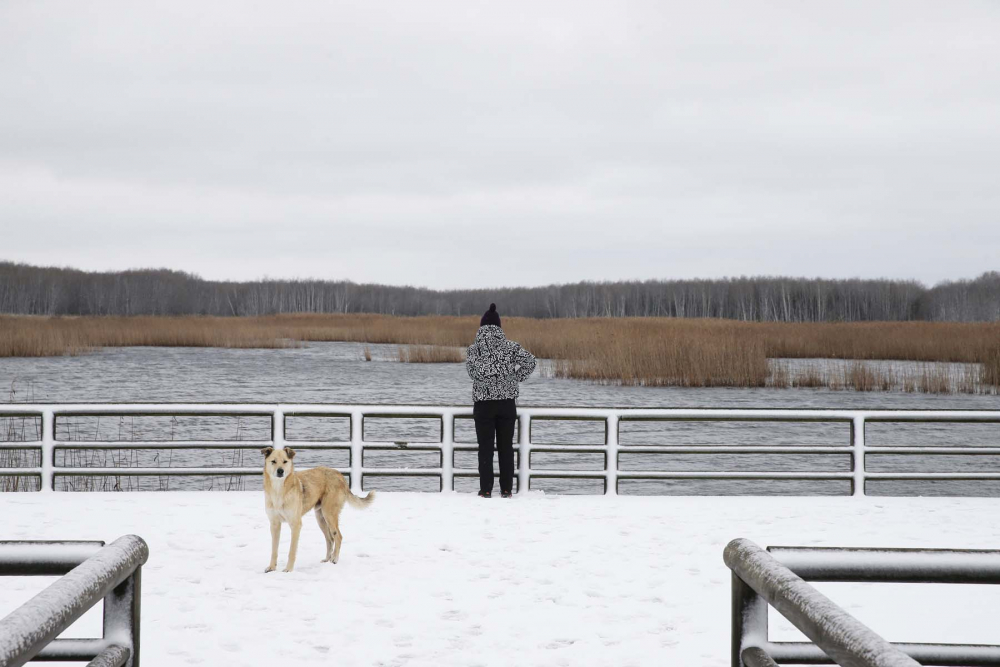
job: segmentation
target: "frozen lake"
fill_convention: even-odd
[[[0,358],[0,400],[19,402],[267,402],[470,405],[471,385],[462,364],[398,364],[395,345],[370,345],[374,361],[364,362],[364,345],[352,343],[310,343],[298,349],[242,350],[208,348],[111,348],[76,357]],[[607,386],[550,377],[544,364],[521,388],[520,406],[931,409],[1000,409],[1000,397],[980,395],[935,395],[895,392],[864,393],[823,389],[699,389]],[[847,424],[774,424],[681,422],[665,424],[622,424],[621,444],[760,445],[764,444],[841,445],[850,441]],[[998,455],[944,456],[928,457],[869,456],[869,471],[1000,470],[1000,440],[997,425],[906,425],[870,424],[867,430],[868,445],[998,446]],[[56,425],[60,439],[164,440],[193,438],[266,439],[270,433],[266,418],[159,418],[111,419],[77,418]],[[848,471],[850,455],[718,455],[673,455],[667,465],[636,460],[636,465],[678,470]],[[846,482],[699,481],[685,480],[622,484],[621,493],[664,494],[846,494]],[[123,450],[59,455],[58,465],[254,465],[259,455],[249,450],[203,452]],[[1000,484],[989,481],[958,482],[881,482],[869,487],[869,493],[899,495],[1000,495]],[[602,444],[604,426],[591,422],[535,422],[532,441],[549,443]],[[428,420],[386,421],[365,426],[371,439],[419,441],[438,439],[438,423]],[[122,487],[147,489],[256,488],[257,479],[179,478],[165,486],[163,480],[128,478]],[[337,438],[346,427],[346,420],[317,422],[288,420],[289,439]],[[437,490],[438,479],[374,477],[365,479],[365,487],[389,490]],[[532,488],[561,493],[600,493],[599,480],[534,480]],[[436,466],[435,453],[389,452],[380,455],[389,466]],[[598,464],[588,455],[555,455],[532,466],[588,468]],[[302,452],[302,465],[347,465],[347,452]],[[0,430],[0,440],[30,432],[32,426],[7,422]],[[459,441],[475,442],[471,423],[460,419],[455,433]],[[456,467],[474,467],[474,453],[456,453]],[[473,491],[476,480],[458,479],[458,489]]]

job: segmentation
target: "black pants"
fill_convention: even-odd
[[[473,412],[479,448],[479,457],[480,491],[492,491],[494,482],[493,463],[494,439],[498,453],[500,477],[500,488],[502,492],[511,492],[513,488],[514,456],[512,444],[516,421],[515,399],[489,400],[475,402]]]

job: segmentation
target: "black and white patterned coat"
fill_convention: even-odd
[[[536,361],[534,356],[515,342],[507,339],[499,326],[488,325],[479,327],[474,343],[468,348],[466,365],[468,373],[473,381],[474,401],[491,400],[516,399],[519,394],[519,383],[524,381],[535,369]]]

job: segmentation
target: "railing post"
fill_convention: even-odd
[[[606,495],[618,495],[618,463],[619,441],[619,417],[616,413],[615,415],[609,415],[606,419],[606,486],[605,491]]]
[[[853,450],[853,496],[865,496],[865,420],[863,416],[857,415],[852,419],[851,435],[851,439]]]
[[[123,667],[139,667],[140,610],[141,590],[141,565],[135,571],[104,598],[104,638],[114,644],[128,648],[131,654]]]
[[[527,493],[530,487],[530,439],[531,417],[522,413],[518,416],[520,431],[519,435],[518,472],[518,494]]]
[[[763,646],[768,641],[768,603],[748,585],[734,572],[732,576],[732,600],[731,667],[743,667],[742,654],[745,649],[754,646]]]
[[[277,449],[282,449],[285,445],[285,416],[283,411],[276,408],[272,414],[272,440],[273,446]]]
[[[364,413],[358,410],[351,412],[351,435],[350,458],[350,487],[353,493],[357,494],[362,492],[363,438],[364,438],[363,429]]]
[[[43,410],[42,417],[41,469],[40,491],[49,492],[55,491],[54,482],[54,450],[55,446],[54,423],[54,413],[52,409]]]
[[[441,490],[444,492],[454,492],[454,414],[450,412],[444,412],[442,416],[441,461]]]

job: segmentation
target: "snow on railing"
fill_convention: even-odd
[[[890,644],[810,585],[806,581],[1000,584],[1000,551],[956,550],[811,548],[807,547],[769,547],[766,552],[748,539],[735,539],[724,550],[724,562],[733,571],[731,667],[773,667],[777,664],[839,664],[845,667],[917,667],[921,665],[1000,665],[1000,646],[920,643]],[[772,606],[813,642],[771,642],[768,637],[768,605]]]
[[[518,411],[519,433],[514,449],[518,452],[518,490],[528,490],[532,478],[586,478],[603,480],[606,494],[617,495],[620,480],[849,480],[854,495],[865,495],[865,480],[1000,480],[1000,472],[866,472],[865,453],[904,455],[963,455],[1000,454],[1000,447],[865,447],[865,424],[872,422],[975,422],[1000,423],[1000,411],[964,410],[912,410],[564,408],[520,407]],[[350,465],[339,470],[349,477],[352,490],[360,492],[364,476],[437,476],[442,491],[453,491],[455,476],[475,477],[479,473],[473,468],[455,468],[455,451],[476,451],[476,444],[455,443],[455,418],[471,418],[472,406],[407,406],[304,404],[0,404],[0,416],[35,417],[41,420],[41,467],[0,468],[0,476],[22,475],[39,477],[42,491],[54,491],[56,476],[112,476],[259,475],[260,467],[56,467],[54,454],[57,449],[107,449],[111,448],[184,449],[282,447],[289,441],[297,449],[350,451]],[[619,445],[619,425],[632,421],[840,422],[850,424],[850,443],[832,446],[727,446]],[[263,416],[271,420],[270,440],[147,441],[67,441],[55,439],[56,419],[84,416]],[[852,454],[851,470],[847,472],[704,472],[621,469],[618,455],[623,454]],[[432,418],[440,420],[440,441],[407,443],[365,440],[364,419],[369,418]],[[531,441],[531,426],[535,420],[595,420],[605,423],[605,441],[602,445],[542,444]],[[345,441],[302,441],[285,439],[286,417],[340,417],[350,419],[350,439]],[[365,450],[437,451],[441,454],[439,467],[401,468],[363,466]],[[531,453],[602,453],[605,458],[604,470],[531,469]],[[31,449],[32,441],[0,442],[0,449]]]
[[[149,554],[146,542],[136,535],[125,535],[106,547],[103,542],[0,542],[0,576],[61,575],[53,584],[0,620],[0,666],[17,667],[33,660],[83,662],[102,667],[139,667],[139,637],[141,569]],[[103,600],[103,636],[99,638],[73,639],[55,638],[87,611]]]

